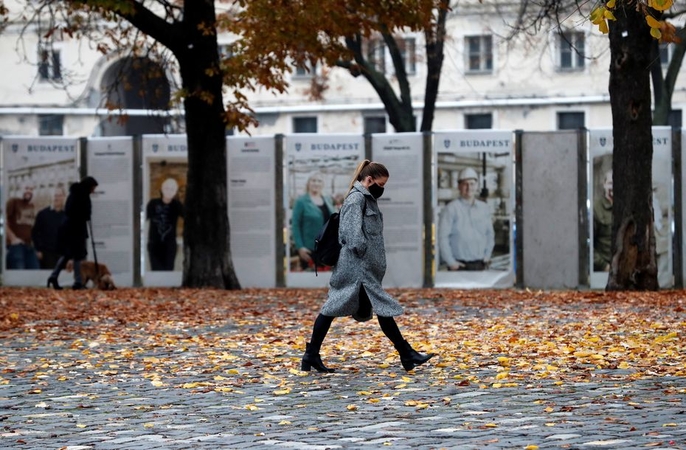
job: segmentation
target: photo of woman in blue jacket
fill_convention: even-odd
[[[332,199],[328,196],[323,195],[324,183],[323,174],[316,172],[309,177],[306,184],[306,192],[295,200],[292,212],[292,224],[291,229],[293,241],[299,260],[301,270],[314,269],[311,254],[314,248],[314,241],[320,229],[335,210]]]

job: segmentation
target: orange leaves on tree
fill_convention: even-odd
[[[660,21],[649,15],[646,15],[646,21],[650,28],[650,34],[656,39],[660,39],[662,38],[662,34],[660,29],[661,27],[661,22],[663,21]]]
[[[676,27],[672,24],[666,21],[658,21],[650,16],[646,16],[647,23],[651,28],[651,34],[654,38],[659,39],[661,43],[664,42],[681,43],[681,38],[677,34]]]
[[[340,63],[350,64],[351,72],[356,72],[361,67],[354,62],[354,54],[346,45],[346,40],[360,42],[382,34],[392,35],[401,32],[430,30],[436,19],[436,11],[440,8],[446,8],[446,2],[439,0],[402,0],[383,2],[363,0],[355,2],[343,2],[336,0],[321,0],[317,2],[292,2],[267,0],[238,1],[239,8],[218,16],[218,29],[240,37],[234,44],[235,50],[229,59],[233,60],[233,70],[224,69],[225,77],[245,76],[243,87],[258,85],[283,93],[289,85],[283,75],[293,71],[297,67],[335,66]],[[316,77],[308,92],[314,100],[321,100],[328,85],[325,75]],[[228,86],[236,86],[236,80],[226,78],[224,84]]]
[[[607,20],[616,20],[612,11],[615,4],[615,0],[612,0],[604,5],[596,7],[591,13],[591,22],[599,27],[599,31],[604,34],[607,34],[609,31]]]
[[[660,42],[670,42],[677,43],[681,42],[674,25],[666,21],[655,19],[649,9],[650,8],[660,12],[666,11],[673,6],[673,0],[647,0],[647,3],[638,2],[637,7],[644,12],[646,21],[650,28],[650,33],[653,38],[660,40]],[[591,22],[596,25],[601,33],[606,34],[609,32],[608,20],[617,20],[613,12],[617,6],[617,0],[611,0],[594,8],[591,13],[590,18]]]
[[[674,2],[672,1],[674,0],[648,0],[648,6],[658,11],[665,11],[672,7]]]

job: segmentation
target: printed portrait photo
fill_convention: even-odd
[[[146,252],[146,270],[155,271],[182,271],[183,257],[183,224],[186,184],[187,162],[163,161],[151,161],[149,165],[149,197],[145,202]]]
[[[24,165],[20,168],[7,167],[4,189],[5,199],[4,207],[5,241],[5,269],[10,270],[53,270],[59,258],[58,229],[65,216],[64,208],[70,185],[77,181],[75,160],[64,160],[48,164]]]
[[[288,243],[289,271],[293,272],[314,271],[314,264],[311,258],[311,253],[314,248],[315,237],[323,225],[333,212],[338,212],[348,192],[351,175],[359,162],[357,156],[343,157],[332,156],[327,158],[305,159],[292,157],[288,163],[286,186],[288,186],[287,199],[288,205],[287,209],[288,231],[289,239]],[[318,271],[327,271],[331,268],[319,268]]]
[[[438,200],[437,239],[438,271],[456,272],[497,270],[502,271],[510,270],[511,262],[510,253],[511,219],[511,185],[512,181],[510,153],[445,153],[439,152],[437,168],[437,196]]]
[[[610,272],[612,222],[613,188],[612,154],[605,154],[594,157],[592,163],[593,168],[591,182],[592,180],[592,244],[591,249],[594,272]]]
[[[591,248],[592,272],[610,272],[614,196],[613,185],[612,153],[593,157],[591,178],[592,186],[592,244]],[[655,245],[657,258],[658,276],[658,281],[661,287],[671,286],[672,281],[671,266],[670,262],[671,258],[671,210],[670,189],[671,175],[668,159],[665,164],[653,164],[652,203],[654,224]]]

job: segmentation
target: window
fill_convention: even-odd
[[[465,38],[466,42],[465,44],[467,51],[467,72],[491,72],[493,71],[492,36],[483,36],[473,36]]]
[[[557,115],[557,126],[558,130],[573,130],[583,128],[585,127],[585,112],[558,112]]]
[[[399,47],[403,61],[404,61],[405,69],[407,75],[412,75],[416,74],[416,40],[413,38],[407,38],[399,41]]]
[[[674,47],[674,46],[668,43],[659,44],[659,51],[660,61],[663,66],[667,66],[670,62]]]
[[[40,81],[50,81],[48,80],[59,81],[62,79],[61,72],[61,62],[60,51],[55,49],[50,49],[46,47],[40,46],[38,50],[38,73]]]
[[[559,59],[558,64],[560,69],[567,70],[579,70],[584,68],[585,64],[585,37],[583,33],[579,32],[567,32],[559,35]]]
[[[233,48],[233,44],[219,44],[218,49],[219,55],[222,59],[226,58],[226,59],[230,58],[234,56]]]
[[[313,77],[316,73],[316,65],[314,65],[309,61],[303,64],[296,65],[294,76],[301,78],[307,77],[308,78]]]
[[[385,46],[382,39],[373,39],[368,42],[367,57],[368,62],[374,67],[374,69],[381,73],[385,73]]]
[[[59,136],[63,135],[63,126],[64,116],[60,115],[38,115],[39,135],[44,136],[52,135],[55,136]]]
[[[317,133],[317,117],[294,117],[293,120],[293,133]]]
[[[469,114],[465,115],[465,129],[488,129],[492,128],[492,113],[483,113],[481,114]]]
[[[368,116],[364,118],[364,134],[381,133],[386,133],[386,116]]]
[[[669,112],[668,119],[668,125],[669,125],[673,128],[681,128],[682,126],[682,110],[672,110]]]

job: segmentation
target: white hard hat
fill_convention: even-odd
[[[478,175],[474,169],[468,167],[460,171],[458,177],[458,181],[461,181],[469,179],[473,179],[478,180]]]

